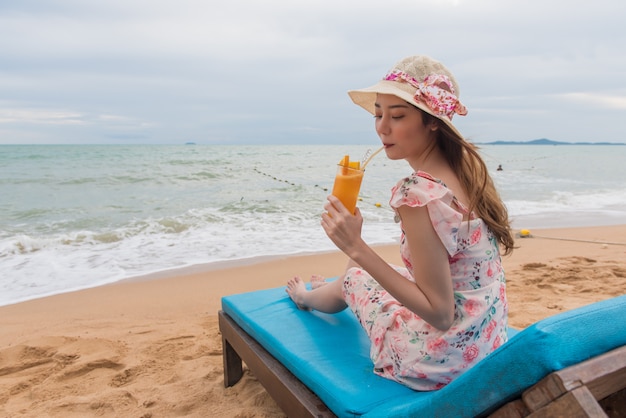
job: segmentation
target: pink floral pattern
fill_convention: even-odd
[[[507,341],[507,321],[508,309],[504,274],[496,240],[480,218],[469,215],[469,221],[464,221],[462,216],[468,212],[454,197],[453,193],[442,183],[423,172],[418,172],[398,183],[392,190],[391,207],[397,208],[403,205],[426,206],[434,228],[448,251],[455,296],[455,319],[451,328],[443,332],[431,326],[390,296],[367,272],[358,268],[350,269],[344,278],[343,287],[346,301],[371,339],[370,353],[375,373],[406,385],[416,390],[437,390],[452,381]],[[403,232],[401,242],[401,253],[405,266],[394,266],[407,280],[414,281],[412,273],[417,266],[412,267]]]
[[[397,70],[393,70],[384,77],[383,80],[390,81],[405,82],[416,88],[414,96],[415,100],[423,103],[436,115],[440,117],[444,116],[451,120],[455,113],[461,115],[467,115],[467,108],[462,104],[456,95],[453,85],[449,78],[445,75],[441,74],[433,74],[428,76],[421,82],[403,71]]]

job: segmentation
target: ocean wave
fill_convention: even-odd
[[[116,281],[124,278],[187,266],[257,257],[331,250],[335,248],[320,226],[320,216],[332,183],[337,161],[345,154],[359,156],[372,146],[229,146],[161,147],[139,146],[79,146],[39,147],[18,146],[6,148],[0,179],[0,272],[0,304]],[[621,222],[626,218],[626,191],[619,175],[623,172],[621,158],[605,148],[568,149],[566,159],[558,148],[530,148],[488,147],[490,163],[503,162],[505,171],[494,173],[494,179],[512,217],[521,225],[553,226],[555,218],[563,225],[581,223],[581,218],[597,222],[600,217]],[[370,244],[396,243],[400,232],[388,203],[391,187],[411,170],[404,164],[379,157],[370,165],[363,183],[359,206],[364,217],[363,238]]]
[[[564,214],[572,212],[596,211],[609,210],[620,210],[626,213],[626,190],[599,190],[595,192],[585,193],[557,190],[550,193],[547,197],[542,200],[535,201],[528,199],[511,199],[505,200],[506,205],[511,215],[516,216],[532,215],[545,213]]]

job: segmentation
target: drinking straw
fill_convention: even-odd
[[[366,166],[373,158],[375,156],[379,153],[384,149],[384,146],[382,146],[369,156],[368,155],[371,150],[368,150],[364,158],[365,161],[363,162],[361,166],[361,170],[364,170]]]

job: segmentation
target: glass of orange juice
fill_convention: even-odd
[[[350,212],[354,214],[364,173],[360,166],[360,161],[349,162],[349,156],[345,156],[338,166],[333,188],[332,194],[341,200],[344,205]]]

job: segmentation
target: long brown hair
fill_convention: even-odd
[[[438,126],[437,145],[444,155],[448,163],[458,176],[461,183],[470,198],[468,211],[473,212],[483,220],[495,236],[497,240],[504,248],[504,255],[510,254],[514,248],[514,240],[510,225],[507,209],[502,201],[485,164],[475,145],[458,136],[450,127],[435,117],[421,110],[424,125],[427,126],[434,121]]]

